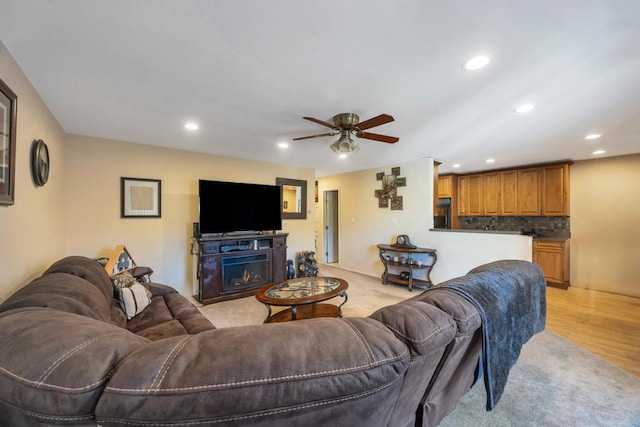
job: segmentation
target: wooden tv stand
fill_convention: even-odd
[[[280,282],[286,280],[286,245],[287,233],[279,234],[249,234],[218,236],[213,237],[205,236],[193,239],[197,245],[197,277],[198,287],[197,294],[193,296],[202,304],[207,304],[254,295],[261,287],[267,284]]]

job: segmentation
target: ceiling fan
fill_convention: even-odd
[[[359,122],[359,116],[354,113],[344,113],[333,116],[333,124],[311,117],[302,117],[305,119],[322,125],[331,128],[332,132],[296,138],[292,140],[301,140],[319,137],[332,136],[340,134],[340,138],[330,146],[333,151],[337,153],[346,153],[358,151],[360,147],[351,137],[367,139],[386,143],[393,144],[399,141],[398,137],[390,136],[367,132],[365,130],[394,121],[393,116],[386,114],[381,114],[363,122]]]

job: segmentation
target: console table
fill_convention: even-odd
[[[194,296],[199,303],[206,304],[254,295],[260,288],[268,284],[281,282],[286,280],[286,245],[287,233],[275,234],[236,235],[194,238],[197,271],[198,291]]]
[[[416,247],[417,248],[410,248],[402,246],[387,244],[378,244],[379,256],[384,266],[384,271],[381,278],[384,285],[391,283],[409,286],[407,290],[411,291],[414,285],[427,287],[433,285],[430,277],[430,273],[437,260],[437,250],[433,249]]]

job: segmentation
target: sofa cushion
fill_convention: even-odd
[[[389,425],[389,418],[409,362],[409,351],[384,325],[372,319],[351,318],[345,319],[321,318],[274,324],[238,327],[206,331],[199,334],[156,341],[136,351],[126,358],[114,373],[96,409],[96,419],[102,425],[161,425],[168,420],[175,424],[228,425],[309,425],[330,425],[335,419],[335,411],[341,411],[343,425]]]
[[[174,289],[167,286],[151,282],[147,284],[153,295],[150,306],[127,323],[127,329],[131,331],[154,341],[160,339],[187,334],[196,334],[206,330],[215,329],[214,325],[200,313],[198,309],[186,298],[178,293]]]
[[[47,308],[38,307],[11,310],[0,314],[0,413],[1,425],[21,425],[81,424],[88,425],[93,418],[96,404],[115,366],[132,351],[145,345],[149,341],[123,329],[88,317]],[[30,424],[25,422],[25,418],[32,420]]]
[[[50,266],[43,274],[58,273],[67,273],[75,275],[88,281],[101,291],[106,300],[110,302],[114,295],[114,290],[111,280],[104,267],[98,262],[89,258],[81,256],[70,256],[59,260]]]
[[[0,312],[22,307],[48,307],[66,312],[78,314],[106,322],[112,323],[111,306],[111,300],[107,301],[99,289],[86,280],[78,276],[66,273],[51,273],[38,278],[19,290],[0,305]]]

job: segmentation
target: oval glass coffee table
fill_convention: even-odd
[[[263,323],[280,322],[321,317],[342,317],[341,307],[347,302],[347,293],[348,283],[342,279],[330,277],[301,277],[282,282],[266,285],[257,292],[255,296],[258,301],[266,305],[269,314]],[[344,301],[338,306],[326,303],[320,303],[338,296],[344,297]],[[290,308],[272,314],[271,306],[289,306]]]

